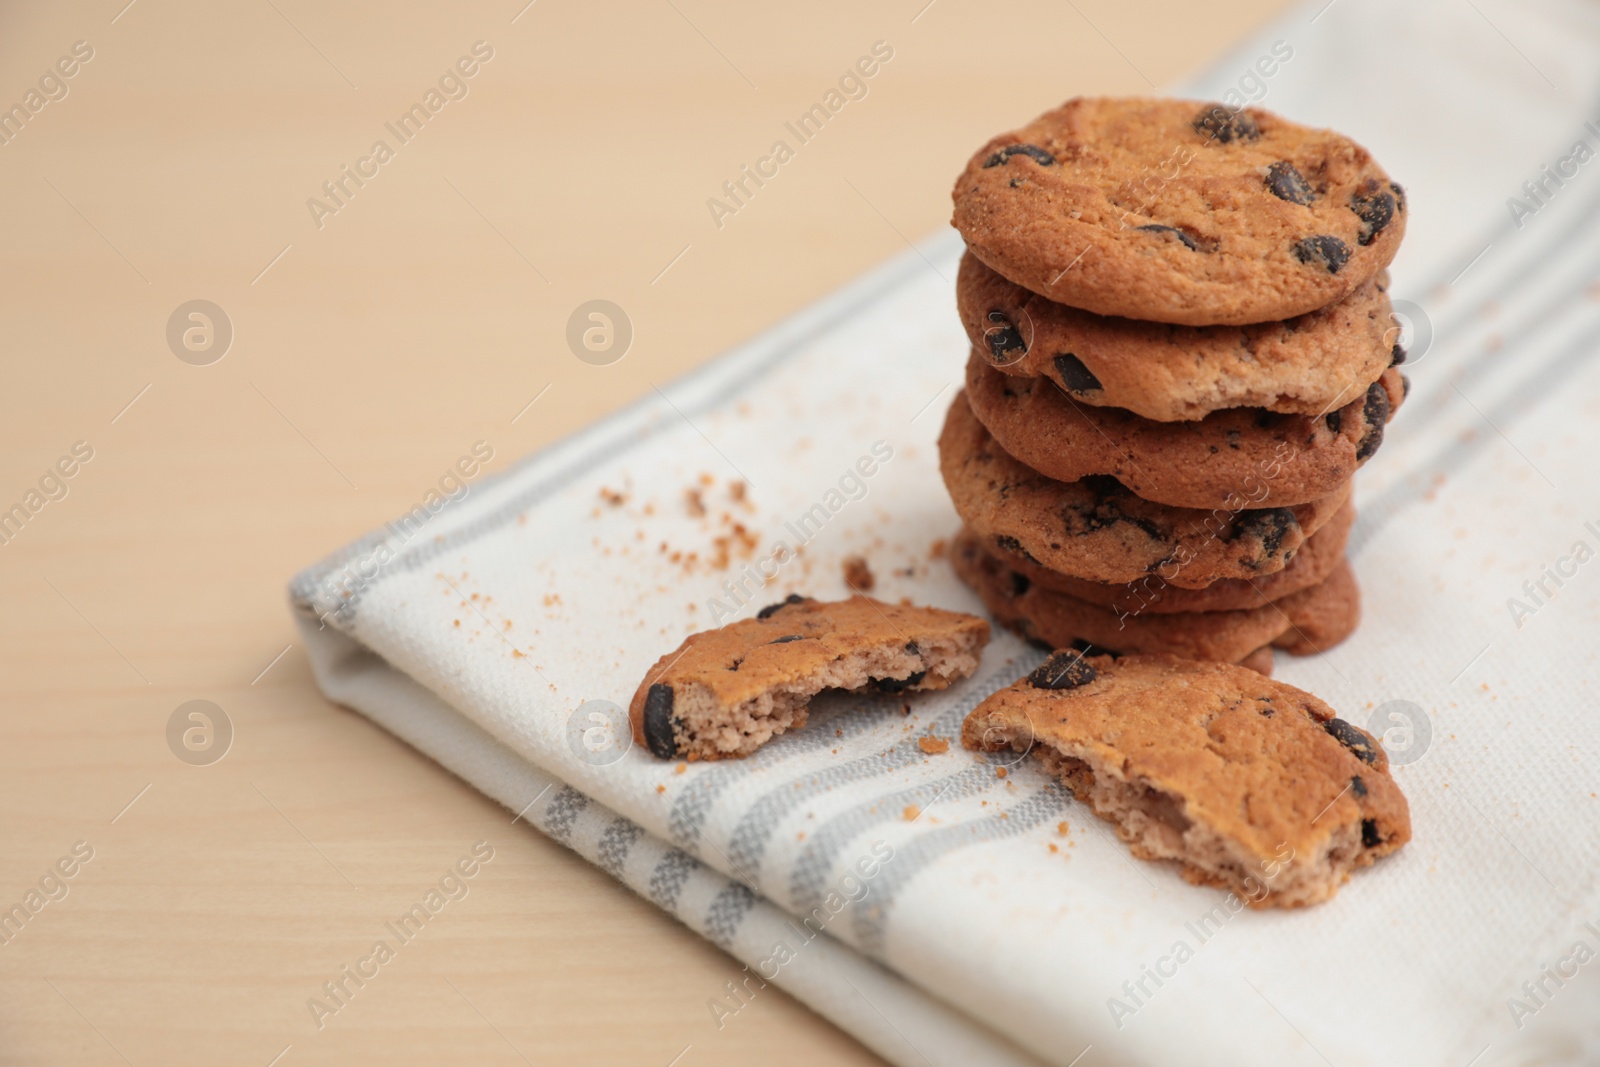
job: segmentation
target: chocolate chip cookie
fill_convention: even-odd
[[[1289,415],[1257,409],[1237,408],[1218,411],[1194,422],[1156,422],[1117,408],[1084,406],[1048,378],[1018,378],[998,372],[974,349],[967,364],[966,395],[974,413],[1006,451],[1041,474],[1069,483],[1095,474],[1112,476],[1143,499],[1187,508],[1258,508],[1302,504],[1338,490],[1381,445],[1385,425],[1404,397],[1401,373],[1392,368],[1343,406],[1319,416]]]
[[[1030,583],[1115,612],[1119,615],[1167,614],[1195,612],[1223,612],[1259,608],[1322,583],[1344,559],[1344,550],[1357,510],[1347,502],[1327,524],[1309,537],[1283,570],[1254,579],[1223,579],[1199,589],[1186,589],[1168,584],[1156,573],[1123,585],[1092,582],[1051,571],[1014,552],[1006,552],[988,542],[984,550]]]
[[[1328,900],[1355,870],[1401,848],[1412,837],[1408,803],[1389,773],[1387,756],[1375,738],[1345,721],[1311,694],[1232,664],[1195,662],[1168,656],[1090,657],[1062,651],[1026,678],[984,700],[966,719],[961,738],[968,749],[1028,751],[1097,815],[1111,823],[1140,859],[1176,861],[1187,882],[1230,889],[1252,907],[1296,907]]]
[[[952,404],[939,440],[941,472],[959,517],[994,546],[1061,573],[1101,583],[1128,583],[1156,573],[1170,585],[1199,589],[1221,579],[1252,579],[1282,570],[1302,544],[1336,514],[1349,497],[1349,482],[1323,498],[1291,507],[1199,510],[1155,503],[1136,496],[1113,478],[1098,475],[1072,482],[1055,481],[1023,464],[1002,449],[972,412],[964,391]]]
[[[932,608],[884,603],[862,595],[834,603],[792,596],[760,611],[756,617],[693,635],[650,668],[630,703],[630,717],[635,740],[659,758],[717,759],[747,756],[772,737],[806,724],[808,700],[824,689],[865,690],[894,693],[943,689],[974,671],[990,633],[988,623],[974,616]]]
[[[1098,315],[1047,300],[998,275],[969,251],[962,259],[957,281],[957,307],[969,338],[989,364],[1013,376],[1050,378],[1084,405],[1123,408],[1145,418],[1168,422],[1200,419],[1214,411],[1239,407],[1259,408],[1279,413],[1319,416],[1359,396],[1399,357],[1385,270],[1339,302],[1289,320],[1245,326],[1186,327]]]
[[[1332,131],[1307,128],[1256,107],[1235,111],[1225,105],[1151,98],[1075,98],[1018,130],[995,137],[974,155],[954,187],[954,224],[976,256],[1008,280],[1054,301],[1099,314],[1194,326],[1247,324],[1290,319],[1344,299],[1390,263],[1405,231],[1406,197],[1363,147]]]
[[[1322,583],[1253,608],[1222,611],[1169,613],[1117,612],[1038,585],[1021,572],[1007,567],[968,529],[953,544],[951,562],[958,576],[977,593],[994,619],[1028,639],[1049,648],[1089,648],[1113,654],[1167,653],[1193,659],[1237,663],[1267,645],[1298,655],[1318,654],[1342,642],[1357,627],[1360,611],[1359,589],[1349,565],[1341,560]]]

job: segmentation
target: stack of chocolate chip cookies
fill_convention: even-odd
[[[956,569],[999,621],[1050,647],[1177,655],[1271,669],[1273,647],[1304,655],[1332,647],[1355,629],[1360,594],[1343,552],[1352,521],[1351,476],[1380,447],[1386,423],[1406,395],[1385,273],[1405,230],[1405,196],[1363,148],[1335,132],[1302,127],[1264,111],[1176,100],[1079,98],[987,143],[970,161],[954,190],[954,223],[968,243],[957,281],[958,309],[972,344],[964,389],[951,406],[940,440],[942,474],[965,526],[952,549]]]

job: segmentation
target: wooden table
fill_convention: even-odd
[[[866,1050],[774,989],[718,1031],[705,1004],[738,968],[730,959],[388,735],[319,695],[292,631],[284,590],[291,572],[408,507],[478,440],[493,445],[493,470],[596,419],[740,341],[947,223],[951,179],[982,140],[1076,93],[1153,91],[1200,67],[1280,6],[1277,0],[985,3],[964,0],[766,5],[669,0],[614,4],[503,0],[434,5],[72,0],[9,8],[0,19],[0,106],[16,100],[0,151],[5,389],[0,394],[0,510],[3,603],[0,908],[39,906],[0,932],[0,1061],[17,1064],[583,1062],[697,1065],[872,1062]],[[319,1024],[307,1004],[480,839],[495,849],[468,893]],[[879,42],[891,53],[820,132],[730,213],[707,206]],[[620,304],[635,329],[627,358],[604,368],[579,362],[564,341],[572,310],[596,297]],[[185,764],[168,744],[168,719],[191,699],[220,706],[234,734],[225,759]],[[173,314],[197,299],[222,309],[207,321]]]

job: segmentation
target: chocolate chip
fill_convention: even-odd
[[[757,619],[766,619],[787,606],[804,602],[810,598],[795,594],[791,594],[782,601],[763,608],[757,614]]]
[[[1133,495],[1115,478],[1108,475],[1091,475],[1080,479],[1078,484],[1092,494],[1092,501],[1064,504],[1059,513],[1065,533],[1073,538],[1122,524],[1128,524],[1139,529],[1155,542],[1166,541],[1171,535],[1171,530],[1165,528],[1154,519],[1126,514],[1120,501]],[[1160,564],[1159,560],[1148,568],[1153,571]]]
[[[1375,453],[1383,441],[1384,429],[1390,414],[1390,404],[1388,394],[1380,382],[1375,382],[1369,386],[1363,408],[1363,418],[1367,427],[1357,447],[1356,458],[1358,462],[1363,461]]]
[[[921,656],[921,651],[916,641],[912,640],[907,642],[904,648],[905,652],[911,655]]]
[[[1121,652],[1100,646],[1081,638],[1073,640],[1070,647],[1085,656],[1109,656],[1115,658],[1120,656]]]
[[[927,670],[912,673],[903,679],[879,678],[873,678],[869,680],[868,687],[880,692],[895,693],[902,692],[918,684],[926,677]]]
[[[1336,435],[1340,432],[1342,421],[1342,412],[1338,410],[1327,413],[1324,421],[1329,431]]]
[[[1267,509],[1256,509],[1242,512],[1234,524],[1229,541],[1242,537],[1253,537],[1260,541],[1264,559],[1276,555],[1289,532],[1300,527],[1292,509],[1288,507]]]
[[[1135,227],[1137,231],[1166,234],[1170,234],[1178,239],[1191,251],[1199,251],[1199,246],[1193,238],[1181,230],[1171,226],[1156,224],[1149,224]]]
[[[1378,756],[1372,738],[1364,732],[1339,718],[1332,718],[1321,723],[1325,731],[1331,735],[1365,763],[1376,764]]]
[[[1026,594],[1031,587],[1031,581],[1027,576],[1015,571],[1010,571],[1011,576],[1012,594],[1013,598],[1017,598]]]
[[[984,169],[1006,164],[1012,156],[1020,154],[1032,159],[1040,166],[1050,166],[1056,162],[1054,156],[1043,148],[1028,144],[1013,144],[1005,147],[991,155],[983,165]]]
[[[1301,239],[1292,246],[1293,253],[1301,263],[1318,263],[1324,266],[1330,274],[1337,274],[1349,259],[1350,253],[1347,245],[1339,238],[1329,235],[1316,235]]]
[[[1390,367],[1401,366],[1406,360],[1408,354],[1405,348],[1401,344],[1396,343],[1392,350]]]
[[[1365,818],[1362,822],[1362,843],[1365,848],[1374,848],[1381,844],[1383,840],[1379,834],[1375,820]]]
[[[1402,390],[1402,394],[1403,398],[1408,398],[1411,390],[1411,381],[1408,376],[1401,374]]]
[[[1027,351],[1027,345],[1015,324],[1000,310],[990,310],[987,316],[988,320],[992,325],[986,330],[984,335],[990,350],[992,363],[1002,366],[1011,363],[1025,355]]]
[[[674,721],[672,716],[674,700],[674,693],[670,685],[657,683],[652,685],[648,691],[643,713],[643,731],[647,747],[658,758],[669,759],[676,755],[676,744],[674,738]]]
[[[1292,163],[1287,161],[1279,161],[1269,165],[1265,181],[1270,192],[1282,200],[1299,205],[1308,205],[1316,199],[1316,194],[1304,177]]]
[[[1369,180],[1362,189],[1351,196],[1349,207],[1363,223],[1357,242],[1363,246],[1370,245],[1380,232],[1392,221],[1397,205],[1395,197],[1391,193],[1378,190],[1376,182]]]
[[[1260,138],[1261,132],[1254,119],[1244,111],[1234,111],[1222,105],[1217,105],[1203,112],[1192,121],[1192,126],[1197,133],[1208,134],[1212,140],[1225,144],[1235,140],[1254,141]]]
[[[1406,201],[1404,189],[1397,183],[1390,181],[1389,188],[1395,199],[1397,211],[1404,212],[1406,205]]]
[[[1071,392],[1083,393],[1101,390],[1103,386],[1097,377],[1074,353],[1064,353],[1054,357],[1053,363],[1064,388]]]
[[[1359,798],[1368,796],[1368,790],[1361,776],[1357,775],[1352,777],[1351,782],[1351,791],[1353,795]]]
[[[1009,535],[997,535],[994,540],[997,546],[1007,552],[1019,555],[1033,563],[1039,562],[1022,544],[1016,537]]]
[[[767,644],[783,644],[805,639],[804,635],[786,635],[772,640]]]
[[[1036,688],[1051,690],[1062,690],[1078,688],[1095,680],[1098,674],[1095,668],[1085,660],[1082,653],[1074,651],[1056,653],[1027,677],[1029,684]]]

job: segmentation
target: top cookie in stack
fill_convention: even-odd
[[[957,284],[959,311],[973,345],[965,391],[953,404],[941,441],[942,471],[968,530],[958,544],[957,567],[1000,619],[1053,646],[1091,644],[1127,652],[1171,652],[1263,664],[1262,645],[1312,652],[1343,638],[1356,623],[1356,588],[1343,561],[1351,475],[1380,445],[1386,423],[1405,396],[1385,272],[1405,231],[1405,195],[1362,147],[1334,132],[1303,127],[1261,110],[1161,99],[1078,98],[983,146],[954,187],[954,223],[968,244]],[[1303,545],[1313,545],[1316,567],[1292,566]]]
[[[1018,130],[993,139],[971,159],[955,190],[954,223],[978,258],[1010,281],[1051,300],[1100,315],[1190,326],[1242,325],[1292,319],[1347,298],[1391,262],[1404,233],[1405,196],[1362,147],[1334,132],[1303,127],[1261,110],[1160,99],[1077,98]]]

